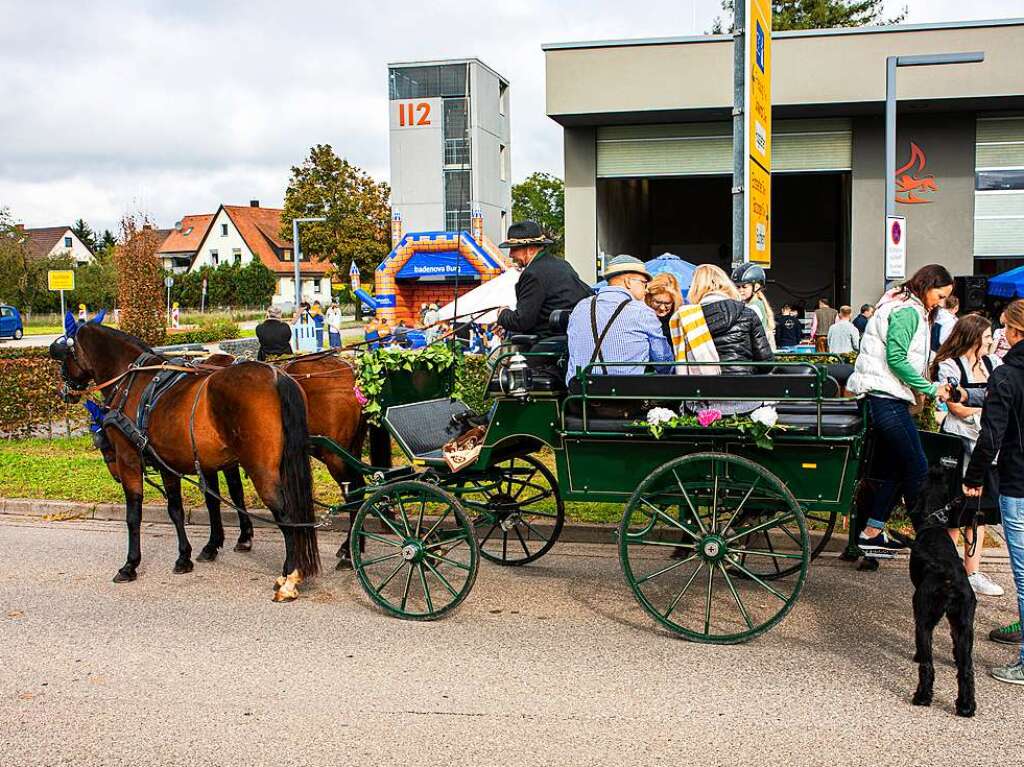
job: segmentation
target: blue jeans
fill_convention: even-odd
[[[1012,573],[1017,593],[1018,612],[1020,619],[1024,621],[1024,498],[1017,498],[1006,496],[1000,496],[999,500],[1004,533],[1010,560]],[[1024,643],[1020,650],[1020,662],[1024,664]]]
[[[329,330],[329,344],[331,349],[340,348],[341,344],[341,337],[340,333],[333,330]]]
[[[875,453],[872,464],[878,479],[882,480],[874,497],[870,515],[866,522],[867,527],[883,528],[891,515],[897,500],[901,496],[908,511],[912,509],[927,477],[928,465],[916,424],[911,416],[908,403],[900,400],[870,395],[867,397],[875,444]]]

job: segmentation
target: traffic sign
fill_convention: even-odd
[[[744,92],[745,131],[747,143],[745,159],[744,187],[746,200],[744,216],[746,236],[744,260],[757,263],[767,267],[771,267],[771,169],[772,131],[771,98],[771,35],[772,13],[770,0],[745,0],[746,52]]]
[[[171,276],[167,276],[164,281],[165,287],[169,289],[174,286],[174,278]]]
[[[901,280],[906,278],[906,261],[907,239],[906,218],[902,216],[886,216],[885,280]]]
[[[48,289],[51,291],[73,291],[75,288],[75,274],[73,270],[49,270],[47,274],[48,278]]]

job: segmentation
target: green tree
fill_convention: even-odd
[[[72,297],[74,303],[84,303],[92,314],[101,308],[113,309],[117,298],[118,275],[113,250],[98,247],[92,261],[76,268],[76,287]]]
[[[772,0],[772,31],[802,29],[822,29],[871,25],[886,25],[900,23],[908,15],[906,6],[896,17],[884,18],[884,0]],[[721,16],[714,19],[711,31],[714,35],[734,31],[735,0],[722,0],[722,8],[730,25],[725,29]]]
[[[346,273],[349,263],[355,260],[363,274],[372,273],[390,250],[390,189],[386,183],[376,181],[358,167],[339,157],[328,143],[311,147],[309,155],[302,164],[291,169],[291,177],[286,191],[280,237],[290,240],[292,236],[292,222],[295,217],[324,216],[327,220],[322,223],[302,225],[300,241],[303,253],[329,260],[339,273]]]
[[[513,221],[533,220],[537,222],[555,244],[549,248],[550,252],[559,255],[564,254],[564,183],[562,179],[547,173],[535,172],[519,184],[512,185],[512,211]]]
[[[80,217],[71,227],[72,231],[92,253],[96,253],[98,246],[96,234],[88,224]]]
[[[238,306],[253,307],[263,307],[269,305],[275,292],[277,281],[275,274],[261,261],[257,259],[244,266],[237,275],[236,298]]]
[[[102,249],[111,251],[117,244],[117,240],[114,234],[109,229],[105,229],[97,242],[98,246]]]

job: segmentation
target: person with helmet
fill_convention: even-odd
[[[759,317],[773,351],[775,347],[775,322],[774,313],[764,293],[764,287],[766,283],[766,275],[764,270],[760,265],[752,263],[744,263],[733,269],[732,280],[736,285],[742,299]]]

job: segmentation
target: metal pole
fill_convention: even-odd
[[[293,219],[293,254],[294,270],[295,292],[295,311],[297,317],[301,302],[301,287],[300,264],[299,233],[299,219]]]
[[[745,164],[747,147],[745,133],[745,57],[745,0],[737,0],[734,4],[734,91],[733,124],[733,175],[732,198],[732,263],[734,267],[742,263],[744,259],[745,227]]]

